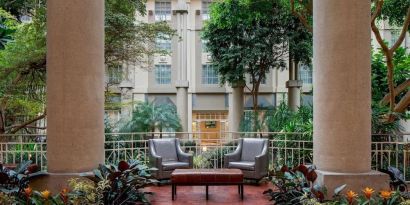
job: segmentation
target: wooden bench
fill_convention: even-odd
[[[208,201],[208,186],[217,186],[238,185],[238,193],[243,201],[243,191],[244,193],[243,184],[243,172],[239,169],[177,169],[172,172],[171,176],[172,194],[172,199],[173,201],[177,193],[177,186],[206,186],[206,198]]]

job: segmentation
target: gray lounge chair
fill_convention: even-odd
[[[171,174],[175,169],[188,168],[193,168],[193,158],[191,154],[184,153],[181,149],[179,139],[173,138],[168,139],[149,139],[150,165],[158,169],[152,173],[155,178],[159,180],[164,179],[169,179]]]
[[[259,180],[264,177],[268,175],[268,140],[266,139],[245,138],[239,140],[238,145],[236,149],[233,153],[225,154],[224,157],[224,168],[234,168],[241,169],[244,175],[244,178],[251,179]]]

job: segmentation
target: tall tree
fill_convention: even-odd
[[[389,93],[379,102],[383,105],[389,104],[390,110],[392,112],[404,112],[410,107],[410,82],[406,81],[402,84],[396,87],[394,80],[394,75],[395,65],[393,60],[395,52],[397,51],[404,40],[407,33],[408,33],[410,22],[410,1],[406,0],[372,0],[374,9],[371,18],[371,28],[379,45],[380,45],[386,60],[387,70],[387,80]],[[394,26],[401,27],[400,34],[396,42],[389,46],[383,39],[377,25],[377,20],[387,21],[390,26]],[[396,98],[402,91],[407,93],[401,98],[396,105]]]
[[[8,19],[8,24],[13,21],[16,32],[10,35],[13,40],[5,44],[4,50],[0,50],[0,134],[5,133],[16,133],[27,128],[42,129],[46,127],[37,127],[32,124],[46,116],[45,99],[46,53],[46,0],[16,0],[12,1],[4,0],[0,0],[0,7],[12,13],[6,15],[6,11],[0,10],[0,16]],[[161,33],[171,34],[173,31],[164,23],[158,23],[151,25],[135,21],[136,15],[145,15],[145,0],[106,0],[106,12],[105,31],[106,35],[105,48],[105,58],[107,66],[128,62],[142,63],[145,56],[163,52],[146,45],[153,45],[158,34]],[[31,21],[23,23],[18,20],[23,16],[29,16]]]
[[[248,74],[252,87],[248,88],[252,94],[254,111],[258,111],[258,97],[260,84],[266,78],[266,74],[272,69],[284,69],[286,64],[284,60],[287,54],[287,48],[286,21],[286,14],[279,0],[263,0],[259,1],[241,0],[229,0],[225,1],[216,1],[211,7],[211,18],[205,25],[203,33],[203,38],[207,40],[207,48],[213,58],[213,63],[221,78],[221,83],[237,84],[245,81]]]
[[[45,7],[38,7],[31,23],[23,24],[14,21],[14,25],[16,29],[15,33],[11,35],[13,41],[8,42],[3,50],[0,51],[0,133],[15,133],[23,129],[29,128],[33,128],[33,123],[45,117],[45,82],[46,62],[45,58],[46,54],[46,44]]]
[[[145,0],[106,0],[105,27],[105,59],[108,75],[117,75],[119,80],[115,81],[107,81],[105,85],[105,104],[107,109],[118,109],[122,106],[130,106],[125,104],[116,102],[112,100],[112,96],[116,96],[115,89],[120,84],[122,79],[129,79],[129,73],[128,66],[122,67],[125,64],[137,65],[148,69],[152,59],[149,57],[158,54],[167,54],[167,52],[156,48],[155,44],[157,39],[171,39],[176,32],[170,28],[166,22],[147,23],[136,20],[136,16],[144,16],[146,13]],[[122,69],[111,69],[120,67]]]

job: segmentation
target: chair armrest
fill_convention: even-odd
[[[228,168],[229,162],[238,161],[240,161],[242,148],[241,144],[239,144],[234,152],[230,153],[224,155],[224,167],[227,168]]]
[[[192,168],[193,166],[193,155],[188,153],[183,152],[180,145],[179,139],[178,138],[176,142],[177,150],[178,161],[184,162],[188,162],[189,163],[189,167]]]
[[[150,166],[157,168],[158,170],[162,170],[162,157],[158,155],[157,154],[155,150],[153,142],[150,139],[149,144],[149,162]]]
[[[266,144],[263,149],[260,155],[257,155],[255,158],[255,172],[257,173],[264,174],[268,172],[269,165],[268,158],[267,144]]]

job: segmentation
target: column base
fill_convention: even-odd
[[[33,190],[42,191],[48,189],[53,195],[58,193],[64,188],[69,188],[68,185],[68,180],[75,178],[92,182],[91,180],[86,177],[90,176],[91,177],[95,175],[91,172],[86,172],[88,173],[48,173],[48,175],[36,178],[31,181],[30,182],[30,186]]]
[[[319,170],[315,170],[318,176],[315,182],[315,184],[326,187],[327,191],[326,199],[330,199],[334,194],[334,189],[340,186],[345,184],[347,185],[343,192],[344,193],[348,191],[348,190],[352,190],[360,194],[365,187],[369,187],[374,189],[377,192],[381,190],[389,190],[389,182],[390,178],[387,174],[377,171],[372,171],[364,173],[342,173],[323,171]]]

